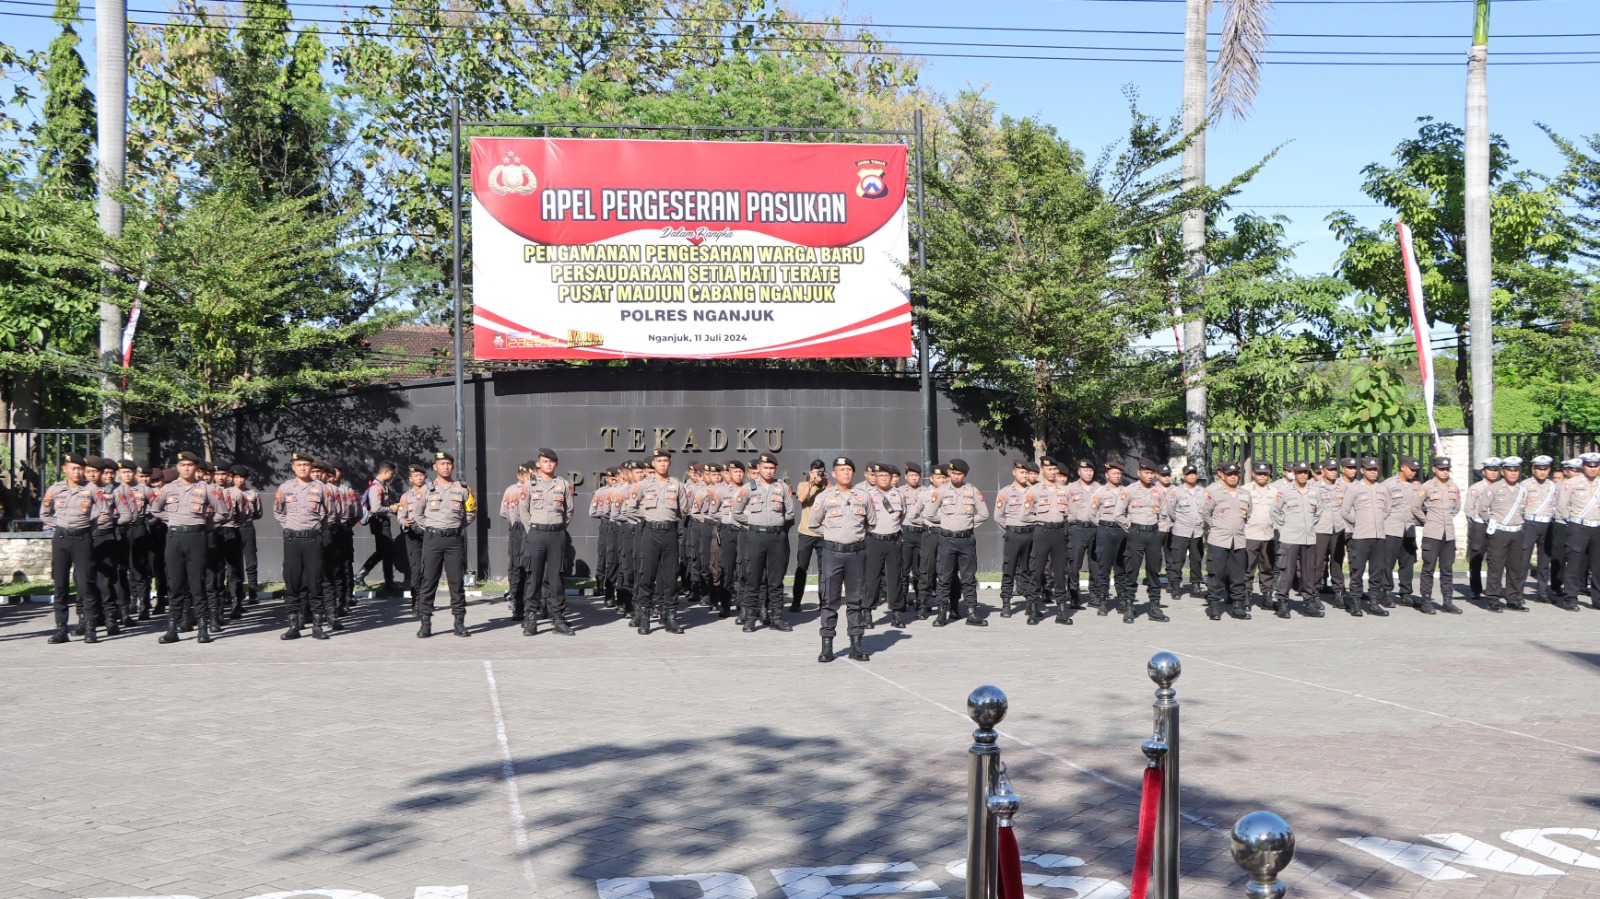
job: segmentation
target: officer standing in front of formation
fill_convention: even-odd
[[[393,509],[399,528],[400,538],[406,551],[407,569],[407,580],[411,589],[411,605],[415,611],[417,591],[422,569],[422,552],[423,536],[419,521],[427,480],[427,467],[412,462],[408,468],[409,489],[403,493]]]
[[[625,514],[639,524],[637,576],[633,599],[633,623],[641,635],[650,633],[651,615],[658,612],[665,630],[673,634],[683,634],[685,629],[678,623],[674,580],[677,568],[678,531],[689,511],[688,489],[676,478],[670,475],[671,451],[662,447],[654,451],[651,462],[652,472],[635,485],[629,496]],[[725,577],[731,578],[731,572],[724,572]]]
[[[1401,458],[1397,472],[1381,485],[1386,493],[1386,515],[1384,524],[1385,554],[1382,602],[1387,609],[1396,603],[1414,607],[1413,579],[1417,553],[1415,524],[1420,520],[1422,489],[1416,480],[1421,469],[1420,461],[1410,456]]]
[[[85,457],[69,452],[64,456],[61,468],[64,479],[50,486],[42,499],[40,515],[44,528],[51,530],[52,576],[54,583],[53,605],[55,629],[48,641],[52,645],[68,642],[69,597],[72,586],[76,585],[80,624],[83,628],[85,643],[99,642],[95,635],[96,619],[100,611],[100,598],[95,581],[92,548],[92,531],[98,522],[110,517],[110,510],[97,485],[86,481],[84,470]],[[108,633],[118,633],[108,626]]]
[[[920,510],[917,504],[922,482],[922,467],[916,462],[908,461],[904,463],[904,474],[902,482],[896,488],[900,493],[906,512],[902,525],[901,556],[902,585],[901,594],[904,601],[903,618],[908,621],[917,618],[924,587],[920,580],[920,561],[921,541],[926,528],[921,519]],[[914,590],[906,584],[908,580],[916,586]]]
[[[525,554],[527,530],[520,511],[532,474],[532,467],[526,463],[521,463],[516,468],[516,480],[503,491],[499,516],[508,523],[507,551],[508,555],[508,586],[506,596],[511,606],[511,621],[516,622],[525,622],[528,607],[525,603],[528,569]],[[536,609],[533,618],[537,621]]]
[[[165,522],[168,532],[166,565],[172,581],[171,601],[168,610],[168,629],[158,642],[165,644],[177,642],[180,622],[186,615],[192,615],[198,623],[197,643],[211,643],[210,628],[216,624],[216,610],[212,608],[205,584],[207,564],[206,554],[209,530],[216,519],[226,516],[229,512],[222,500],[213,493],[208,485],[196,479],[196,472],[202,460],[193,453],[180,452],[177,465],[178,481],[164,487],[155,514]]]
[[[364,588],[368,586],[366,578],[375,568],[381,567],[383,577],[382,594],[393,594],[396,588],[394,578],[395,545],[392,530],[391,506],[397,501],[393,482],[397,469],[395,462],[383,461],[362,496],[362,503],[368,526],[374,542],[374,549],[362,565],[355,582]]]
[[[1484,460],[1481,465],[1482,480],[1468,488],[1466,503],[1466,514],[1468,521],[1468,554],[1471,597],[1478,600],[1483,594],[1482,571],[1487,548],[1486,520],[1483,516],[1482,507],[1488,491],[1501,477],[1501,458],[1491,457]]]
[[[1251,482],[1245,489],[1251,500],[1251,512],[1246,524],[1247,558],[1246,579],[1256,578],[1263,605],[1267,604],[1274,588],[1276,559],[1276,534],[1272,519],[1272,503],[1278,491],[1277,485],[1271,483],[1273,467],[1270,462],[1258,461],[1253,464]]]
[[[1375,457],[1366,457],[1361,462],[1362,478],[1347,489],[1340,512],[1350,530],[1350,592],[1346,597],[1345,608],[1352,616],[1360,616],[1364,601],[1366,611],[1381,618],[1390,614],[1381,602],[1385,584],[1385,529],[1388,494],[1378,482],[1379,464]]]
[[[841,455],[833,460],[834,483],[818,492],[808,520],[823,542],[819,568],[820,607],[819,628],[822,643],[818,661],[825,664],[834,660],[833,641],[835,636],[841,595],[846,608],[846,626],[850,644],[849,659],[866,662],[869,658],[862,645],[866,616],[865,563],[866,535],[876,524],[877,508],[867,490],[853,485],[855,466],[853,460]],[[941,562],[941,582],[945,579]]]
[[[994,521],[1003,533],[1002,574],[1000,585],[1001,618],[1010,618],[1013,614],[1013,595],[1020,594],[1025,600],[1035,592],[1031,580],[1031,560],[1034,542],[1033,502],[1029,497],[1028,471],[1030,463],[1022,458],[1013,462],[1012,473],[1013,481],[998,492],[995,500]]]
[[[775,455],[763,453],[756,460],[755,477],[734,500],[733,518],[747,529],[744,592],[741,601],[745,622],[741,629],[746,633],[756,632],[760,623],[780,632],[792,631],[784,616],[785,597],[782,581],[788,571],[788,529],[795,519],[799,504],[787,483],[776,479],[778,461]]]
[[[877,597],[883,590],[891,612],[891,625],[904,628],[904,576],[900,567],[902,530],[907,511],[903,496],[893,485],[893,467],[882,463],[870,463],[867,468],[866,482],[862,485],[876,508],[876,521],[867,534],[864,581],[867,598],[863,624],[868,629],[873,629]]]
[[[1056,623],[1072,625],[1069,594],[1067,588],[1068,545],[1066,527],[1070,496],[1067,485],[1062,481],[1058,463],[1053,457],[1045,456],[1040,459],[1041,481],[1028,489],[1028,496],[1033,508],[1035,529],[1030,587],[1032,591],[1027,597],[1027,624],[1036,626],[1043,618],[1045,604],[1053,602],[1056,606]]]
[[[1168,488],[1155,483],[1157,474],[1156,462],[1142,458],[1139,463],[1138,481],[1125,489],[1126,503],[1127,536],[1123,551],[1123,565],[1118,577],[1118,593],[1123,621],[1130,624],[1135,622],[1134,603],[1139,582],[1139,569],[1143,561],[1149,605],[1147,616],[1151,621],[1164,622],[1169,620],[1162,610],[1160,577],[1163,563],[1163,540],[1160,533],[1161,518],[1168,503]]]
[[[989,518],[989,509],[981,490],[964,481],[970,470],[967,462],[957,458],[947,462],[948,483],[930,496],[924,518],[937,530],[939,537],[937,556],[937,591],[940,602],[940,614],[933,626],[945,626],[950,622],[944,613],[944,598],[950,595],[953,582],[959,577],[963,601],[966,606],[965,623],[972,626],[987,626],[987,621],[979,616],[976,574],[976,528]]]
[[[1461,609],[1454,604],[1453,570],[1456,550],[1455,516],[1462,509],[1462,496],[1459,486],[1450,481],[1452,464],[1450,457],[1438,456],[1432,459],[1434,475],[1423,487],[1421,511],[1422,523],[1420,591],[1420,609],[1426,614],[1434,614],[1432,591],[1434,568],[1438,566],[1443,611],[1450,614],[1461,614]]]
[[[1202,566],[1204,554],[1204,523],[1200,511],[1205,492],[1198,484],[1198,469],[1191,465],[1183,468],[1181,483],[1174,485],[1168,498],[1167,516],[1171,523],[1171,530],[1168,538],[1167,565],[1168,584],[1175,599],[1184,595],[1183,570],[1187,559],[1189,569],[1188,592],[1197,597],[1205,595]]]
[[[1277,618],[1290,619],[1289,592],[1298,580],[1306,616],[1320,618],[1325,615],[1318,593],[1318,580],[1314,565],[1318,525],[1322,512],[1323,491],[1310,483],[1311,466],[1303,461],[1297,461],[1285,467],[1295,479],[1291,485],[1279,487],[1273,499],[1272,518],[1278,534],[1277,576],[1273,608]]]
[[[1534,479],[1524,482],[1528,492],[1524,525],[1522,550],[1528,559],[1526,564],[1533,575],[1536,587],[1535,601],[1552,602],[1552,553],[1551,532],[1556,516],[1556,503],[1559,493],[1559,482],[1551,478],[1553,459],[1547,455],[1537,455],[1531,461]],[[1520,596],[1524,590],[1519,582],[1514,592]]]
[[[1592,608],[1600,611],[1600,452],[1589,452],[1580,455],[1581,473],[1563,481],[1559,506],[1566,523],[1566,555],[1563,570],[1563,592],[1561,608],[1576,612],[1582,594],[1587,588]]]
[[[568,481],[555,473],[559,460],[554,450],[540,447],[537,458],[523,465],[534,473],[522,493],[515,517],[525,525],[525,546],[521,555],[527,570],[522,599],[524,611],[523,632],[526,636],[536,634],[541,605],[545,616],[551,620],[553,632],[563,636],[576,634],[565,619],[565,587],[561,572],[568,528],[574,513],[574,489]]]
[[[323,626],[333,611],[326,606],[322,583],[322,533],[331,512],[324,485],[312,477],[313,462],[307,454],[295,453],[291,455],[291,467],[294,477],[278,487],[274,499],[274,516],[282,529],[284,541],[283,571],[290,622],[281,640],[297,639],[308,620],[312,623],[315,639],[328,639]]]
[[[436,451],[433,467],[435,478],[424,490],[420,509],[417,516],[424,535],[422,554],[422,574],[417,595],[418,613],[421,619],[418,638],[431,637],[431,617],[434,611],[436,593],[441,575],[447,579],[454,622],[453,633],[460,638],[472,635],[465,625],[466,601],[464,588],[466,529],[475,519],[478,509],[476,497],[470,488],[454,479],[455,460],[449,452]]]
[[[1485,521],[1487,578],[1485,595],[1492,613],[1508,608],[1514,611],[1528,611],[1522,597],[1527,574],[1527,556],[1523,549],[1523,515],[1528,506],[1529,493],[1528,486],[1521,482],[1522,460],[1519,456],[1509,456],[1500,461],[1501,478],[1487,489],[1479,507]]]
[[[1219,481],[1206,488],[1201,506],[1201,515],[1206,524],[1207,542],[1206,568],[1208,581],[1207,616],[1211,621],[1221,620],[1224,604],[1228,604],[1230,616],[1243,620],[1250,619],[1248,583],[1246,568],[1247,553],[1245,531],[1251,511],[1251,495],[1239,487],[1241,469],[1236,463],[1226,463],[1218,468]]]

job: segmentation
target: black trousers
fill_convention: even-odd
[[[1482,571],[1487,549],[1487,522],[1468,521],[1468,555],[1471,595],[1476,598],[1483,595]]]
[[[901,565],[903,589],[906,597],[906,609],[914,611],[920,604],[918,597],[923,590],[920,580],[920,564],[922,532],[903,532],[901,544]],[[911,584],[915,584],[914,590]]]
[[[209,533],[205,531],[175,532],[169,529],[166,544],[166,566],[172,581],[170,603],[168,608],[169,630],[178,627],[185,617],[192,615],[201,624],[215,621],[215,611],[211,606],[211,598],[206,588],[208,545]]]
[[[1203,536],[1183,537],[1169,534],[1167,546],[1167,558],[1166,563],[1168,587],[1176,596],[1180,585],[1185,582],[1181,578],[1186,559],[1189,567],[1188,583],[1197,586],[1203,583],[1203,573],[1204,541]]]
[[[1065,575],[1067,591],[1071,605],[1081,607],[1083,603],[1081,592],[1081,576],[1087,563],[1093,581],[1093,551],[1096,540],[1097,528],[1093,525],[1070,522],[1067,526],[1068,546],[1068,561]]]
[[[749,532],[745,542],[746,560],[745,587],[742,603],[748,618],[781,615],[784,598],[783,579],[788,571],[789,546],[786,531],[767,533]]]
[[[638,554],[641,526],[635,522],[619,522],[617,532],[617,559],[616,576],[619,589],[631,597],[638,578]]]
[[[330,611],[325,607],[322,586],[322,543],[320,535],[304,537],[284,537],[283,574],[287,592],[286,603],[291,615],[299,615],[302,622],[326,619]]]
[[[606,519],[599,519],[597,526],[597,558],[594,570],[598,586],[609,592],[615,587],[611,582],[615,535],[612,523]]]
[[[1438,566],[1441,600],[1453,601],[1454,597],[1453,571],[1456,549],[1456,541],[1424,537],[1421,542],[1420,598],[1427,601],[1431,599],[1435,567]]]
[[[1298,578],[1302,598],[1309,601],[1317,594],[1318,579],[1315,570],[1316,544],[1293,544],[1279,540],[1278,550],[1276,596],[1277,600],[1287,600]]]
[[[435,609],[435,599],[441,575],[446,579],[450,595],[450,607],[454,617],[463,618],[467,612],[464,585],[466,540],[464,534],[448,535],[425,533],[422,548],[422,577],[416,594],[419,614],[424,617],[430,617]]]
[[[1350,539],[1349,545],[1350,563],[1350,592],[1359,598],[1369,598],[1376,601],[1382,599],[1386,586],[1385,540],[1381,538]]]
[[[905,584],[901,567],[901,547],[904,536],[897,536],[892,540],[881,540],[869,535],[865,552],[865,584],[870,607],[875,605],[875,598],[880,594],[884,596],[891,612],[903,612],[905,608]]]
[[[149,611],[152,573],[151,562],[151,538],[149,528],[143,521],[120,527],[121,536],[127,559],[129,614],[143,614]]]
[[[1028,598],[1039,603],[1052,601],[1063,607],[1068,600],[1067,568],[1069,551],[1066,525],[1057,527],[1036,526],[1033,543],[1031,592]],[[1049,595],[1046,596],[1046,572],[1049,576]]]
[[[408,582],[412,585],[413,603],[415,601],[423,567],[422,558],[423,534],[418,528],[402,529],[401,539],[406,550]]]
[[[394,563],[394,541],[391,530],[391,523],[387,514],[369,519],[368,527],[374,541],[374,549],[362,565],[361,569],[363,576],[381,565],[385,585],[393,583]]]
[[[52,576],[54,583],[53,609],[56,630],[64,630],[69,626],[69,597],[72,587],[76,586],[80,624],[88,629],[100,614],[100,599],[95,577],[93,557],[92,536],[87,533],[69,537],[58,533],[52,537]]]
[[[1600,608],[1600,527],[1589,527],[1568,521],[1566,537],[1566,554],[1563,575],[1563,585],[1564,595],[1569,601],[1576,602],[1584,591],[1588,591],[1591,603],[1596,608]]]
[[[804,595],[809,565],[814,555],[820,565],[822,540],[819,535],[799,533],[796,548],[792,592],[793,599],[797,601]],[[819,591],[820,589],[820,573],[819,575]]]
[[[254,602],[259,589],[258,566],[257,532],[253,522],[245,521],[239,528],[245,580],[247,587],[247,600]]]
[[[709,519],[691,519],[690,526],[695,556],[692,561],[692,577],[697,595],[709,597],[713,588],[713,580],[711,556],[714,539],[714,525]],[[803,570],[797,577],[797,582],[803,591]]]
[[[1524,537],[1522,532],[1509,532],[1501,530],[1487,536],[1486,560],[1487,564],[1486,596],[1494,600],[1520,602],[1527,576],[1527,555],[1523,546]]]
[[[730,605],[742,595],[743,584],[741,562],[741,550],[745,531],[728,524],[716,524],[716,548],[720,573],[720,593],[717,600],[723,605]]]
[[[938,566],[940,537],[936,528],[930,527],[920,536],[917,578],[919,612],[931,614],[946,600],[950,589],[948,585],[942,593],[938,581]]]
[[[855,638],[862,636],[865,630],[866,606],[865,576],[866,568],[865,551],[839,552],[824,547],[820,553],[819,572],[820,606],[819,624],[821,636],[827,638],[835,637],[841,595],[846,607],[846,623],[848,637]]]
[[[1348,533],[1340,531],[1331,533],[1317,533],[1314,549],[1313,574],[1315,579],[1314,587],[1321,584],[1325,578],[1328,582],[1335,595],[1342,595],[1346,590],[1346,581],[1344,559]]]
[[[1535,581],[1537,598],[1547,599],[1556,594],[1552,593],[1552,572],[1555,549],[1553,534],[1554,524],[1550,522],[1530,522],[1525,522],[1523,531],[1524,547],[1528,560],[1525,564]]]
[[[1276,551],[1276,540],[1259,540],[1247,538],[1246,543],[1247,560],[1246,575],[1247,582],[1252,575],[1256,577],[1260,595],[1264,597],[1270,595],[1275,581]]]
[[[634,614],[646,619],[654,612],[676,611],[675,580],[679,541],[678,528],[662,529],[641,526],[638,536],[638,548],[637,581],[634,586]],[[724,571],[724,578],[732,578],[731,572]]]
[[[1000,586],[1001,600],[1010,600],[1015,594],[1026,598],[1035,592],[1032,582],[1032,558],[1035,530],[1019,533],[1007,528],[1003,538],[1002,557],[1002,576]]]
[[[1242,547],[1234,549],[1208,544],[1206,564],[1207,572],[1207,604],[1213,608],[1219,608],[1225,603],[1232,603],[1235,609],[1245,610],[1249,603],[1248,579],[1246,571],[1247,550]]]
[[[1095,559],[1091,574],[1090,587],[1091,597],[1096,605],[1102,606],[1109,601],[1112,573],[1116,572],[1118,594],[1123,592],[1125,577],[1122,572],[1122,556],[1126,542],[1127,533],[1120,526],[1102,524],[1095,529]]]
[[[243,601],[248,590],[245,574],[241,528],[218,528],[218,550],[220,557],[220,566],[223,576],[222,593],[224,600],[237,604]]]
[[[335,528],[329,528],[320,532],[321,550],[321,570],[320,581],[322,588],[323,605],[329,616],[336,616],[344,614],[345,610],[342,581],[339,574],[339,567],[341,563],[342,547]]]
[[[1122,568],[1118,575],[1117,591],[1119,602],[1126,607],[1131,605],[1136,596],[1141,563],[1145,570],[1148,597],[1153,608],[1160,606],[1161,591],[1160,580],[1161,569],[1164,563],[1163,536],[1159,531],[1142,529],[1138,526],[1133,526],[1126,533],[1122,559]]]
[[[335,531],[339,549],[338,581],[340,588],[340,602],[347,605],[353,597],[354,587],[354,562],[355,552],[353,526],[344,524]]]
[[[169,528],[161,521],[152,519],[149,525],[152,575],[155,585],[158,603],[165,605],[170,595],[169,580],[166,568],[166,540]]]
[[[526,572],[523,591],[518,600],[523,606],[526,615],[536,615],[541,604],[552,621],[565,612],[565,589],[561,571],[562,560],[567,534],[566,530],[550,531],[530,529],[526,530],[524,547],[521,556]]]
[[[959,578],[962,599],[966,607],[965,614],[970,618],[978,615],[976,568],[976,539],[974,535],[960,538],[938,535],[937,591],[940,599],[951,594],[953,580]]]
[[[1552,597],[1563,595],[1567,531],[1568,524],[1564,521],[1552,521],[1550,525],[1550,541],[1552,553],[1551,576],[1550,583]]]
[[[1409,603],[1413,588],[1413,578],[1417,555],[1416,531],[1414,526],[1408,526],[1400,536],[1385,536],[1385,589],[1403,597],[1402,601]],[[1391,581],[1390,576],[1396,572],[1397,576]]]
[[[95,618],[89,619],[97,624],[119,621],[126,612],[128,597],[125,583],[121,578],[119,562],[123,551],[114,526],[95,530],[92,540],[92,552],[97,592],[100,597],[100,614],[104,621]]]
[[[526,560],[527,528],[519,522],[512,523],[509,529],[507,545],[508,557],[508,592],[514,616],[523,614],[528,607],[525,603],[528,586],[528,568]]]

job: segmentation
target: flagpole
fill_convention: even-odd
[[[1442,444],[1436,420],[1435,405],[1436,386],[1429,321],[1427,315],[1420,271],[1416,259],[1412,232],[1402,220],[1396,219],[1397,236],[1401,247],[1406,287],[1426,410],[1433,442],[1435,456],[1441,452]]]

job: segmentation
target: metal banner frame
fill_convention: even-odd
[[[923,117],[920,108],[914,112],[912,130],[823,128],[792,128],[768,126],[696,126],[528,121],[486,121],[462,119],[459,100],[451,100],[450,154],[451,158],[453,350],[455,417],[455,453],[458,470],[465,470],[466,460],[464,382],[464,308],[462,274],[462,128],[510,128],[539,129],[541,137],[551,137],[550,130],[611,132],[620,140],[631,132],[687,134],[689,140],[700,139],[702,135],[760,134],[764,142],[781,135],[890,138],[910,144],[914,163],[916,268],[919,279],[926,271],[926,246],[923,165]],[[917,347],[923,419],[922,452],[924,464],[935,462],[934,402],[930,371],[928,336],[925,323],[917,327]],[[913,282],[910,302],[915,311],[917,286]]]

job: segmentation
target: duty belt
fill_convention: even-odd
[[[859,541],[849,544],[845,544],[828,541],[823,541],[824,548],[832,552],[848,554],[858,552],[865,548],[865,541]]]
[[[781,525],[777,526],[749,525],[748,530],[753,533],[769,534],[780,533],[784,532],[785,527]]]
[[[678,521],[664,521],[660,522],[652,521],[642,521],[643,526],[655,530],[676,530],[678,527]]]
[[[196,524],[192,525],[168,526],[169,533],[179,534],[186,533],[201,532],[205,530],[206,526],[202,524]]]
[[[973,536],[974,531],[971,529],[960,531],[953,531],[941,528],[937,532],[942,536],[957,539],[963,539]]]
[[[1078,528],[1089,528],[1096,527],[1094,523],[1086,521],[1069,521],[1068,523],[1071,527]]]
[[[1146,524],[1132,523],[1128,526],[1129,530],[1138,531],[1149,531],[1153,532],[1158,530],[1158,525],[1154,524]]]
[[[924,533],[929,529],[925,526],[921,526],[907,525],[902,527],[902,532],[908,534],[920,534]]]
[[[1036,526],[1043,529],[1064,529],[1067,523],[1066,521],[1056,522],[1040,521],[1042,522],[1036,522]]]
[[[558,532],[566,529],[568,525],[562,524],[529,524],[525,526],[528,530],[544,532]]]
[[[1578,522],[1579,525],[1586,527],[1600,527],[1600,520],[1585,519]]]
[[[282,531],[286,538],[299,539],[312,539],[318,537],[319,533],[316,529],[304,530],[286,530]]]
[[[1529,516],[1526,520],[1531,522],[1540,523],[1549,523],[1553,520],[1553,516]]]
[[[874,540],[885,542],[899,541],[901,538],[901,533],[882,534],[870,533],[866,536]]]
[[[1034,525],[1028,525],[1024,526],[1006,526],[1005,530],[1007,534],[1024,534],[1031,533],[1034,529]]]
[[[97,527],[93,530],[96,535],[113,534],[118,526],[114,524],[101,527]]]
[[[459,527],[447,528],[438,528],[428,527],[424,529],[426,535],[438,537],[451,537],[460,536],[463,532],[463,528]]]
[[[72,538],[86,536],[91,533],[91,528],[86,527],[80,528],[56,528],[54,531],[54,536]]]

